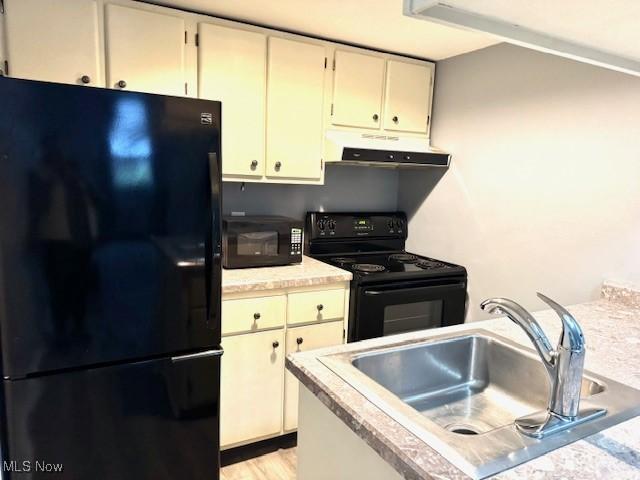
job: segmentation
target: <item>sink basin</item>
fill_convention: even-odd
[[[519,433],[513,424],[516,418],[547,409],[550,387],[547,373],[538,355],[534,351],[488,331],[472,330],[463,334],[435,336],[425,341],[400,344],[372,351],[347,353],[320,357],[323,363],[389,415],[471,477],[482,478],[494,474],[640,414],[640,391],[590,372],[584,372],[581,391],[581,405],[607,409],[606,414],[543,439],[535,439]]]

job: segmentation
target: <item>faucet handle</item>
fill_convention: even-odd
[[[580,351],[584,350],[584,335],[581,327],[573,315],[561,305],[548,297],[537,291],[537,296],[554,310],[561,320],[563,325],[562,333],[559,342],[559,346],[575,351]]]

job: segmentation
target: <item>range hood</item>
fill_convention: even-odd
[[[373,134],[365,134],[334,130],[328,130],[325,135],[325,161],[353,165],[366,165],[380,167],[398,168],[449,167],[451,155],[430,146],[426,139],[406,136],[393,136]]]

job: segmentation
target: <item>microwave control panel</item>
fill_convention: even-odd
[[[302,229],[298,228],[291,228],[291,232],[290,255],[300,255],[302,252]]]

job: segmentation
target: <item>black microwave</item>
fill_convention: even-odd
[[[229,269],[268,266],[277,266],[298,263],[302,262],[303,226],[302,221],[280,216],[224,216],[223,221],[223,267]]]

